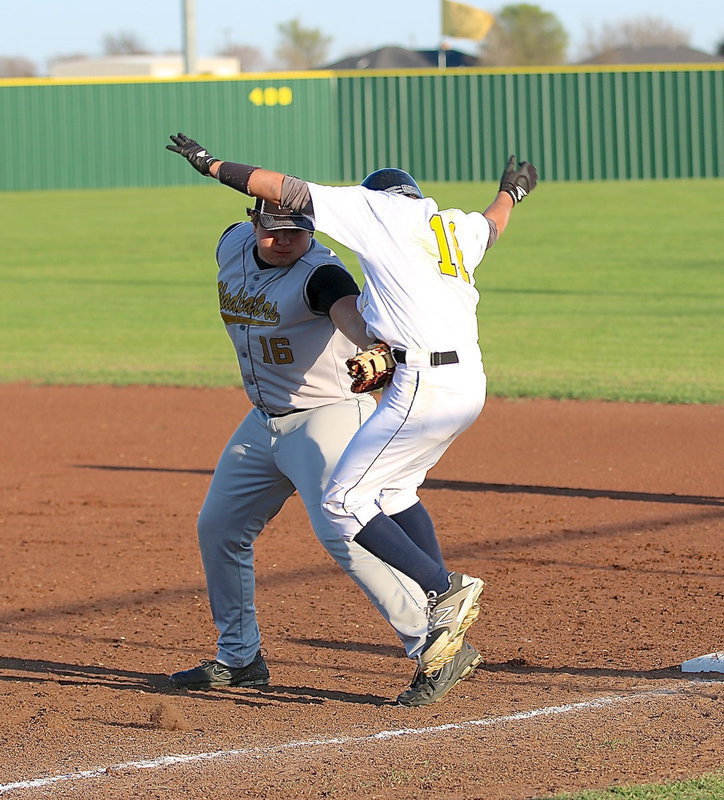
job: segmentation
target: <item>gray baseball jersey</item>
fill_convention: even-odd
[[[261,269],[254,256],[255,234],[251,223],[242,223],[231,228],[222,236],[217,249],[219,303],[222,318],[235,348],[245,389],[252,404],[273,416],[353,398],[344,361],[356,352],[356,347],[336,329],[328,317],[310,310],[305,288],[311,276],[322,264],[335,264],[343,268],[341,261],[328,249],[312,238],[308,252],[292,268],[276,267]]]

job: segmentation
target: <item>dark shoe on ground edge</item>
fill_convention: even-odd
[[[402,706],[417,707],[428,705],[437,702],[443,697],[457,684],[472,673],[475,668],[482,660],[480,653],[467,642],[463,642],[462,647],[452,660],[439,669],[430,674],[425,674],[419,666],[410,687],[398,696],[397,703]]]
[[[251,664],[241,668],[230,667],[213,660],[205,660],[198,666],[189,670],[177,672],[168,678],[172,688],[202,689],[217,687],[245,687],[265,685],[269,684],[269,672],[260,649]]]

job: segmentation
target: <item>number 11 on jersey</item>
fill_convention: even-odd
[[[470,283],[470,278],[463,264],[463,258],[455,234],[455,225],[454,221],[449,221],[446,229],[445,224],[440,214],[434,214],[430,219],[430,226],[435,235],[440,256],[439,263],[441,273],[455,277],[461,276],[466,282]],[[453,258],[453,251],[456,256]]]

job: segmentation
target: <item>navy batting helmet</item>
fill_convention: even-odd
[[[383,168],[370,173],[361,183],[362,186],[371,190],[376,190],[394,194],[401,194],[411,198],[420,199],[424,197],[419,187],[411,175],[402,170],[394,168]]]

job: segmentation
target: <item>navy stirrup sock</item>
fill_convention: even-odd
[[[396,514],[389,515],[405,532],[412,541],[432,559],[447,571],[431,517],[421,502],[419,501],[412,506]]]
[[[433,591],[442,595],[449,587],[448,572],[415,544],[394,520],[380,513],[364,526],[355,538],[356,542],[366,550],[418,583],[426,593]]]

